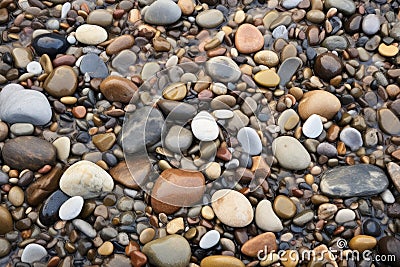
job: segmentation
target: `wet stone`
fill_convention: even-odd
[[[324,5],[326,9],[332,8],[336,8],[338,11],[343,13],[343,14],[348,16],[353,14],[354,12],[355,14],[356,6],[353,0],[328,0],[324,2]]]
[[[84,56],[83,57],[80,63],[79,67],[81,72],[84,73],[88,73],[90,77],[95,78],[106,78],[108,75],[108,71],[107,67],[102,59],[98,56],[95,54],[91,53]]]
[[[77,87],[78,82],[78,78],[74,70],[69,66],[61,66],[54,69],[47,78],[43,86],[46,91],[51,95],[55,97],[60,97],[69,96],[73,95]]]
[[[32,46],[36,52],[39,56],[46,54],[51,58],[55,58],[57,54],[64,54],[68,48],[68,43],[65,37],[62,35],[54,33],[48,33],[37,36],[32,42]]]
[[[277,159],[281,167],[291,170],[299,170],[304,169],[308,167],[311,161],[310,156],[307,151],[302,145],[299,141],[292,137],[286,136],[281,136],[274,140],[272,145],[273,153]]]
[[[108,100],[120,102],[124,103],[128,103],[132,98],[138,89],[136,85],[131,81],[125,78],[117,76],[109,76],[101,82],[100,86],[100,90]]]
[[[88,24],[92,24],[97,25],[104,27],[111,25],[113,18],[112,13],[107,10],[103,10],[99,9],[98,10],[94,10],[90,12],[86,20]]]
[[[392,135],[396,135],[400,134],[400,121],[396,115],[390,110],[385,108],[381,108],[383,109],[378,110],[378,119],[379,125],[382,130],[388,134]]]
[[[47,250],[42,246],[38,244],[28,244],[24,249],[21,256],[21,260],[22,262],[31,263],[38,261],[39,261],[45,257],[46,255],[47,257]]]
[[[5,207],[1,206],[0,207],[0,234],[3,235],[13,230],[13,220],[10,213]]]
[[[237,64],[231,59],[227,57],[223,56],[217,56],[219,57],[214,57],[207,61],[206,65],[205,67],[208,74],[212,77],[215,82],[235,82],[240,78],[241,74],[240,70]]]
[[[263,48],[264,44],[264,39],[260,31],[254,26],[250,24],[242,24],[237,30],[235,36],[235,45],[238,51],[242,53],[248,54],[251,53],[256,52]]]
[[[196,17],[196,22],[200,27],[205,28],[214,28],[218,26],[224,21],[224,17],[222,12],[216,9],[210,9],[199,13]]]
[[[107,40],[108,36],[108,35],[107,31],[103,28],[97,25],[85,24],[83,24],[76,29],[76,33],[75,36],[78,41],[84,44],[89,45],[97,45]]]
[[[39,218],[42,224],[48,226],[50,226],[60,219],[59,216],[59,210],[61,206],[65,201],[69,199],[68,195],[67,195],[60,190],[57,190],[49,196],[43,204],[42,208],[40,210],[39,214]]]
[[[320,77],[325,80],[328,81],[336,76],[341,74],[343,68],[343,64],[339,58],[335,55],[332,53],[324,53],[320,55],[316,59],[315,63],[314,68],[315,73]]]
[[[380,22],[379,17],[375,14],[368,14],[363,18],[362,25],[362,29],[364,33],[368,35],[372,35],[378,32],[380,28]]]
[[[166,25],[174,23],[181,17],[181,10],[178,5],[174,2],[170,0],[162,0],[160,1],[156,1],[151,4],[146,11],[144,15],[144,20],[148,23],[158,25]]]

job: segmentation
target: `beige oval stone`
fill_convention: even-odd
[[[179,101],[185,98],[187,94],[187,88],[185,84],[180,82],[179,83],[175,83],[168,86],[163,90],[162,94],[164,98],[170,100]]]
[[[98,249],[98,251],[99,255],[106,256],[111,255],[113,252],[114,248],[113,244],[109,241],[107,241],[103,243]]]
[[[13,220],[10,213],[5,207],[1,206],[0,207],[0,234],[3,235],[13,230]]]
[[[140,234],[139,239],[142,244],[145,244],[153,240],[155,236],[156,233],[154,229],[152,228],[145,228]]]
[[[8,199],[11,203],[12,204],[17,207],[22,205],[24,202],[24,194],[23,190],[19,187],[17,186],[13,186],[10,190],[8,194]]]
[[[131,48],[134,44],[134,39],[132,35],[126,34],[116,38],[108,45],[106,49],[106,53],[109,55],[113,55],[118,53],[125,49],[127,49]]]
[[[266,69],[268,70],[264,70],[260,71],[254,75],[254,79],[256,82],[262,86],[267,87],[275,87],[279,84],[280,80],[280,78],[277,73],[274,70],[270,69]]]
[[[97,45],[107,40],[108,36],[107,31],[103,28],[97,25],[85,24],[83,24],[77,28],[75,36],[78,41],[84,44],[91,45]]]
[[[313,114],[317,114],[328,119],[332,119],[339,110],[341,106],[339,99],[334,95],[326,91],[320,90],[313,90],[315,91],[306,92],[299,103],[298,110],[300,116],[304,121]]]
[[[92,137],[92,141],[95,146],[102,152],[109,150],[114,144],[116,140],[116,137],[114,133],[105,133],[103,134],[98,134]]]
[[[279,61],[278,55],[273,51],[269,50],[264,50],[257,52],[254,56],[254,61],[259,64],[265,65],[269,67],[273,67],[277,65],[278,65]]]
[[[237,30],[235,36],[235,45],[236,47],[239,52],[247,54],[251,53],[256,52],[263,48],[264,44],[264,39],[261,33],[254,25],[249,24],[245,23],[247,24],[242,24]]]
[[[201,261],[200,266],[201,267],[220,267],[224,266],[235,267],[245,267],[244,263],[238,259],[232,256],[218,255],[213,255],[215,256],[210,256],[206,257]]]
[[[178,0],[178,2],[177,3],[181,10],[184,15],[191,15],[194,11],[195,6],[193,0]]]
[[[286,196],[282,195],[278,195],[275,199],[273,205],[274,210],[275,212],[280,218],[285,219],[289,219],[295,216],[297,210],[296,206],[291,199]]]

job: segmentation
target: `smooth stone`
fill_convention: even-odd
[[[114,133],[105,133],[103,134],[98,134],[92,137],[92,141],[95,146],[102,152],[104,152],[112,148],[112,147],[115,143],[116,139],[116,137]]]
[[[31,73],[35,75],[37,75],[41,74],[43,69],[42,68],[42,67],[39,62],[35,61],[30,61],[32,62],[28,63],[26,67],[27,71],[27,72]]]
[[[285,59],[280,66],[277,73],[280,78],[279,86],[284,86],[291,80],[293,76],[297,71],[303,64],[301,59],[297,57],[291,57],[286,59]]]
[[[299,170],[306,169],[310,165],[311,161],[310,155],[300,142],[296,139],[292,137],[288,136],[280,136],[273,141],[272,146],[273,154],[277,159],[281,167],[291,170]]]
[[[244,227],[248,225],[252,222],[254,215],[252,207],[248,199],[242,194],[236,191],[227,189],[222,189],[215,192],[212,197],[212,207],[215,214],[222,223],[228,226],[233,227]],[[234,210],[236,212],[231,212]]]
[[[389,162],[387,165],[387,170],[392,181],[396,189],[400,192],[400,166],[397,164],[393,162]]]
[[[109,76],[101,82],[100,86],[100,90],[102,93],[109,101],[125,103],[128,103],[137,92],[138,88],[133,82],[125,78],[117,76]]]
[[[379,53],[383,56],[388,57],[392,57],[396,56],[399,52],[399,48],[397,46],[391,45],[387,45],[383,43],[381,43],[378,48]]]
[[[21,261],[27,263],[31,263],[42,260],[43,258],[47,256],[47,250],[42,246],[38,244],[28,244],[24,249],[21,256]]]
[[[357,165],[336,167],[325,172],[322,176],[320,186],[321,191],[328,196],[341,198],[342,197],[371,196],[380,194],[388,187],[388,179],[384,172],[379,168],[375,166],[367,164],[359,164]]]
[[[112,256],[108,257],[105,258],[103,264],[104,267],[117,267],[115,266],[122,267],[132,267],[131,259],[121,254],[113,254]],[[136,267],[143,267],[139,265],[137,266],[133,266]],[[134,253],[133,251],[132,253]]]
[[[24,191],[18,186],[13,186],[8,193],[8,199],[12,205],[16,207],[21,206],[24,202],[25,197],[24,195]]]
[[[344,66],[342,62],[339,58],[339,57],[332,53],[327,52],[322,54],[321,54],[317,57],[315,61],[314,68],[315,74],[322,78],[324,80],[328,82],[333,78],[341,74]]]
[[[13,231],[13,220],[11,215],[9,211],[5,207],[1,206],[0,207],[0,234],[3,235],[7,234],[9,232]]]
[[[108,75],[108,69],[104,62],[100,57],[93,53],[90,53],[82,57],[79,67],[82,74],[88,73],[91,78],[106,78]]]
[[[237,258],[232,256],[220,255],[215,255],[211,256],[208,256],[203,259],[200,264],[200,267],[218,267],[222,266],[237,267],[245,267],[245,265],[242,261]]]
[[[200,240],[199,244],[200,248],[204,249],[208,249],[211,248],[219,243],[220,238],[220,234],[219,232],[215,230],[210,230],[212,231],[209,231],[205,234],[204,234]]]
[[[346,127],[348,128],[343,129],[340,134],[340,140],[348,146],[353,151],[355,151],[362,147],[363,143],[362,137],[360,132],[356,129],[351,127]]]
[[[11,245],[9,241],[8,240],[4,238],[0,238],[0,258],[2,258],[6,256],[10,253],[11,249]]]
[[[300,118],[295,110],[291,109],[286,109],[286,110],[282,112],[278,119],[278,123],[277,123],[280,128],[281,132],[284,133],[287,131],[291,130],[296,127],[298,123],[300,120]]]
[[[224,19],[224,15],[223,14],[220,10],[216,9],[209,9],[199,13],[196,17],[196,22],[200,27],[208,29],[217,27],[218,26],[223,23]]]
[[[181,151],[186,151],[191,145],[193,140],[193,136],[191,131],[187,129],[177,125],[173,125],[169,130],[165,137],[164,142],[165,147],[172,152],[177,153],[181,153]]]
[[[393,236],[385,236],[380,239],[378,243],[378,249],[382,256],[383,255],[389,256],[393,258],[393,254],[395,258],[395,262],[391,261],[388,261],[387,264],[389,264],[394,267],[399,267],[400,265],[399,261],[398,260],[400,257],[400,252],[398,248],[400,247],[400,240],[397,238]]]
[[[116,70],[122,74],[128,73],[131,66],[132,66],[136,63],[137,59],[137,58],[136,54],[132,51],[128,50],[124,50],[120,52],[113,58],[113,59],[111,63],[112,67]]]
[[[181,236],[173,234],[175,235],[171,235],[157,239],[148,243],[143,247],[142,252],[148,257],[149,263],[157,267],[186,267],[189,263],[191,256],[191,249],[189,244],[187,240]]]
[[[399,135],[400,133],[400,121],[398,117],[390,110],[386,108],[383,108],[378,110],[378,120],[380,128],[386,133],[392,135]]]
[[[311,116],[311,115],[316,114],[328,119],[332,119],[336,114],[339,110],[341,106],[339,99],[334,95],[326,91],[320,90],[310,91],[305,93],[298,106],[298,112],[301,118],[305,120]]]
[[[109,55],[113,55],[118,53],[126,49],[130,49],[134,44],[134,38],[132,35],[126,34],[124,35],[119,36],[112,41],[107,47],[106,52]]]
[[[324,5],[326,9],[335,8],[340,12],[344,14],[345,15],[349,16],[355,13],[356,7],[356,6],[353,0],[326,0],[324,3]]]
[[[69,46],[67,41],[65,37],[62,35],[55,33],[46,33],[38,36],[34,38],[32,42],[32,46],[37,54],[40,56],[44,54],[47,54],[50,58],[54,58],[59,54],[64,54],[68,48]]]
[[[341,224],[354,220],[356,216],[354,212],[355,211],[353,211],[349,209],[340,209],[336,214],[335,219],[336,223]]]
[[[16,123],[30,123],[34,125],[42,125],[46,124],[51,120],[52,112],[50,105],[45,95],[37,91],[24,89],[23,87],[17,84],[9,84],[4,87],[0,93],[0,119],[11,124]]]
[[[69,156],[71,147],[71,142],[69,137],[65,136],[64,136],[57,139],[53,142],[53,146],[56,148],[57,152],[57,158],[62,161],[67,160]]]
[[[22,136],[31,135],[34,131],[34,127],[32,124],[28,123],[14,123],[10,128],[11,133],[15,135],[16,136]]]
[[[111,255],[114,250],[114,245],[109,241],[105,241],[98,249],[98,254],[102,256],[107,256]]]
[[[31,50],[24,48],[14,48],[12,51],[12,55],[14,59],[14,65],[19,68],[26,68],[28,64],[32,61],[33,58]]]
[[[147,106],[135,110],[137,111],[129,113],[128,114],[125,119],[124,126],[124,134],[119,136],[119,144],[123,147],[125,154],[130,154],[143,151],[148,147],[153,145],[160,141],[161,137],[161,132],[164,122],[164,118],[161,112],[157,109]]]
[[[264,45],[264,40],[263,36],[259,30],[253,25],[251,24],[246,23],[239,26],[235,34],[235,46],[237,50],[241,53],[248,54],[256,52],[262,49]]]
[[[322,41],[322,46],[327,48],[329,50],[335,50],[342,51],[348,48],[349,44],[346,38],[341,36],[330,36],[326,38],[325,38],[323,42]]]
[[[174,101],[178,101],[183,100],[186,96],[188,92],[188,90],[185,84],[180,82],[178,83],[174,83],[169,85],[163,90],[162,95],[165,99]]]
[[[255,222],[258,227],[264,231],[279,232],[284,229],[281,221],[273,210],[272,205],[270,201],[265,199],[265,200],[260,201],[257,206],[255,212]]]
[[[276,238],[274,233],[270,232],[266,232],[266,233],[261,234],[254,237],[250,239],[244,243],[241,249],[241,252],[247,256],[252,257],[257,257],[258,254],[260,250],[267,253],[271,252],[275,252],[279,249],[276,243]]]
[[[212,78],[214,82],[219,82],[226,83],[230,82],[234,83],[240,78],[241,72],[239,67],[231,58],[224,56],[218,56],[212,58],[207,61],[205,67],[206,71]]]
[[[80,42],[87,45],[97,45],[107,40],[108,36],[108,35],[107,31],[103,28],[97,25],[85,24],[79,26],[76,30],[75,35],[76,39]]]
[[[217,110],[213,112],[213,116],[217,118],[217,119],[221,119],[224,120],[232,118],[234,115],[234,113],[230,110],[220,109],[222,110]]]
[[[205,179],[202,173],[197,171],[191,171],[179,169],[166,169],[159,176],[154,185],[151,195],[151,201],[153,209],[156,213],[162,213],[171,214],[177,211],[181,207],[186,206],[190,206],[198,202],[203,196],[205,188]]]
[[[322,203],[318,208],[318,213],[317,211],[318,217],[318,219],[323,220],[325,220],[332,219],[338,209],[336,205],[335,204],[327,203]]]
[[[72,222],[73,226],[84,234],[90,238],[95,238],[97,234],[95,229],[92,226],[92,225],[85,221],[81,219],[74,219]]]
[[[297,7],[298,5],[302,0],[282,0],[281,2],[281,6],[287,9],[291,9]]]
[[[350,240],[348,246],[349,244],[350,249],[356,250],[360,252],[362,252],[366,250],[371,250],[377,245],[377,241],[375,237],[364,235],[357,235]]]
[[[308,11],[306,15],[307,20],[308,20],[313,23],[319,24],[323,22],[325,19],[325,13],[323,11],[319,10],[313,10],[315,9]]]
[[[378,222],[376,220],[372,219],[367,219],[363,222],[362,226],[362,230],[363,234],[368,235],[375,237],[379,237],[382,233],[382,229]]]
[[[206,111],[201,111],[194,117],[191,123],[191,128],[194,136],[201,141],[212,141],[216,139],[218,137],[219,133],[219,128],[213,116]]]
[[[187,103],[175,101],[168,100],[164,99],[160,99],[157,103],[158,106],[167,119],[167,121],[169,121],[175,123],[185,123],[190,120],[194,118],[197,113],[197,109],[194,106]]]
[[[317,153],[321,155],[324,155],[330,158],[335,157],[336,157],[338,153],[336,147],[333,145],[329,143],[325,142],[321,143],[317,146]]]
[[[161,68],[159,64],[155,62],[148,62],[144,64],[141,72],[141,76],[142,80],[146,81],[147,80],[157,73]]]
[[[87,23],[90,24],[98,25],[104,27],[110,26],[112,23],[113,19],[113,15],[110,11],[102,9],[98,9],[90,12],[86,20]]]
[[[395,40],[400,41],[400,22],[396,22],[398,23],[395,23],[392,27],[390,31],[390,37],[394,38]]]
[[[304,210],[299,213],[293,218],[293,224],[297,225],[298,226],[302,226],[306,225],[306,224],[314,219],[314,211],[312,210]]]
[[[362,29],[365,34],[370,35],[376,34],[379,31],[380,27],[380,21],[379,17],[375,14],[368,14],[363,18],[362,25]]]
[[[152,3],[146,10],[144,17],[145,22],[152,24],[159,25],[165,25],[172,24],[179,20],[181,16],[181,10],[178,5],[174,2],[170,0],[159,0]]]
[[[291,219],[295,215],[297,210],[296,206],[291,199],[283,195],[278,195],[275,199],[273,204],[273,208],[278,217],[282,218],[283,219]]]
[[[183,14],[186,15],[190,15],[194,12],[195,6],[194,2],[191,0],[178,0],[177,4],[181,9]]]
[[[63,203],[69,199],[68,195],[67,195],[60,190],[56,190],[58,191],[53,192],[44,202],[39,212],[39,218],[41,223],[46,226],[51,226],[55,223],[60,219],[59,214],[59,210]]]
[[[19,170],[28,169],[35,171],[41,168],[45,165],[55,165],[56,161],[56,150],[54,146],[50,143],[44,140],[37,137],[31,136],[20,136],[22,137],[17,137],[6,142],[2,150],[2,156],[5,163],[11,167]]]
[[[260,137],[254,129],[249,127],[245,127],[241,129],[240,129],[237,135],[237,138],[242,147],[244,151],[250,155],[257,155],[261,153],[262,151],[262,145]]]
[[[56,68],[52,71],[46,79],[43,87],[46,91],[46,92],[55,97],[60,97],[71,96],[74,94],[78,84],[78,78],[74,70],[69,66],[64,65]]]
[[[65,193],[70,196],[81,196],[86,199],[97,197],[106,192],[111,192],[114,186],[114,183],[112,178],[107,172],[97,165],[89,161],[83,160],[72,165],[65,171],[60,180],[60,189]]]
[[[280,84],[280,78],[275,71],[271,69],[266,69],[268,70],[263,70],[258,72],[254,75],[254,79],[256,82],[262,86],[269,87],[274,87]]]
[[[257,52],[254,56],[254,61],[259,64],[264,65],[269,67],[273,67],[279,64],[279,58],[277,54],[273,51],[269,50],[264,50]]]
[[[74,219],[79,216],[84,204],[84,199],[80,196],[75,196],[71,198],[70,198],[62,204],[59,210],[59,216],[61,220],[65,220],[66,221]]]
[[[323,125],[321,119],[319,115],[313,114],[305,121],[302,127],[302,131],[304,135],[310,138],[315,138],[319,136],[322,133],[323,129]]]

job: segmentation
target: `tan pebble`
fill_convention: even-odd
[[[201,213],[203,217],[204,218],[208,220],[212,220],[213,219],[215,215],[211,207],[209,206],[204,206],[201,211]]]
[[[76,103],[77,102],[77,98],[75,97],[69,96],[64,97],[60,98],[60,102],[62,102],[64,104],[68,105],[72,105]]]
[[[388,57],[393,57],[397,55],[399,51],[399,48],[393,45],[391,45],[387,46],[386,44],[382,43],[381,43],[378,48],[379,53],[383,56]]]
[[[274,87],[278,85],[280,81],[280,78],[274,70],[269,69],[258,72],[254,76],[254,80],[259,84],[262,86],[269,87]]]
[[[139,239],[142,244],[145,244],[153,240],[155,236],[156,233],[154,229],[152,228],[145,228],[140,234]]]
[[[224,266],[228,267],[245,267],[244,263],[235,257],[231,256],[219,255],[212,255],[214,256],[209,256],[204,258],[201,262],[199,267],[220,267]]]
[[[184,222],[182,217],[180,217],[172,220],[167,224],[166,229],[168,234],[174,234],[179,232],[180,231],[184,230]]]
[[[21,206],[24,202],[24,192],[21,188],[17,186],[13,186],[8,193],[8,199],[11,203],[13,205],[16,207]]]
[[[106,256],[111,255],[113,253],[114,247],[112,243],[108,241],[104,242],[98,249],[98,251],[99,255]]]
[[[357,235],[350,240],[349,245],[350,248],[357,251],[362,252],[366,250],[371,250],[376,246],[377,242],[376,238],[371,236],[365,235]]]
[[[297,257],[298,253],[297,251],[293,250],[286,250],[284,255],[283,252],[281,256],[280,255],[280,260],[283,266],[286,267],[293,267],[297,266],[298,260],[299,262],[299,257]]]

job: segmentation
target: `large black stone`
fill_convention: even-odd
[[[48,34],[43,34],[38,36],[32,41],[32,45],[38,55],[48,54],[47,55],[52,58],[55,58],[57,54],[61,54],[65,53],[68,48],[68,43],[66,39],[63,35],[61,35],[54,33],[46,33]]]
[[[50,226],[60,219],[58,214],[59,210],[59,209],[64,202],[70,198],[69,196],[64,193],[60,190],[57,190],[48,197],[41,208],[40,212],[39,213],[39,218],[41,223],[46,226]]]
[[[357,164],[359,165],[336,167],[324,173],[321,179],[320,188],[323,193],[331,197],[336,197],[340,198],[345,197],[368,196],[376,195],[384,191],[388,185],[388,179],[384,172],[379,168],[373,165],[365,164]]]

